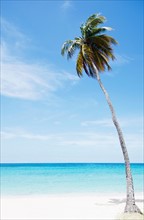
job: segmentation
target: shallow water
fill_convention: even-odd
[[[48,194],[74,193],[108,193],[110,192],[125,193],[126,186],[125,181],[125,169],[124,164],[98,163],[55,163],[48,164],[1,164],[1,191],[2,195],[26,195],[33,194],[31,195],[43,194],[41,195]],[[142,192],[144,183],[143,180],[144,164],[132,164],[132,171],[134,180],[135,192]]]

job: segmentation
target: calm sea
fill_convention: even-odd
[[[121,193],[125,192],[126,185],[125,182],[125,171],[124,164],[117,164],[91,163],[51,163],[47,164],[0,164],[1,172],[1,191],[2,195],[41,195],[50,194],[73,193],[97,193],[106,192],[104,193],[115,192]],[[132,164],[132,171],[134,180],[135,190],[137,192],[142,192],[144,189],[143,187],[144,183],[143,179],[144,171],[144,164]]]

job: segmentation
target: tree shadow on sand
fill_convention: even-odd
[[[118,205],[126,202],[126,199],[109,199],[111,200],[107,203],[112,204],[117,204]],[[136,199],[136,202],[142,202],[143,204],[144,200],[144,199]]]
[[[103,206],[107,205],[111,206],[112,205],[117,205],[121,204],[126,203],[126,199],[109,199],[111,200],[100,203],[99,201],[99,203],[95,203],[95,205]],[[144,203],[144,199],[136,199],[136,202],[140,202]]]

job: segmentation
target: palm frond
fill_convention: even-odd
[[[98,26],[100,24],[104,23],[106,19],[104,16],[100,16],[100,14],[93,14],[93,15],[89,17],[85,23],[86,28],[87,27],[91,26],[92,28]]]
[[[83,64],[83,68],[86,74],[89,76],[91,75],[88,67],[86,62],[85,61],[84,59]]]
[[[74,54],[77,48],[78,49],[79,49],[79,45],[78,44],[74,42],[68,49],[67,52],[67,57],[68,59],[72,58],[72,57]]]
[[[87,40],[90,45],[91,42],[92,47],[96,49],[94,50],[99,50],[105,54],[105,55],[109,57],[113,60],[115,59],[115,56],[113,54],[113,50],[111,44],[111,39],[107,40],[109,39],[104,39],[106,38],[102,36],[104,35],[100,35],[98,36],[92,37]]]
[[[105,71],[105,65],[103,64],[105,64],[103,60],[101,58],[97,52],[95,55],[95,64],[99,72],[101,72]]]
[[[61,51],[62,55],[67,54],[68,59],[72,57],[77,49],[81,50],[80,51],[78,55],[76,65],[76,69],[78,76],[82,76],[82,71],[84,70],[87,75],[91,77],[96,77],[96,74],[94,66],[94,64],[98,71],[102,72],[106,70],[106,69],[111,70],[111,68],[109,64],[110,59],[114,60],[115,58],[113,51],[112,45],[115,45],[119,43],[112,37],[105,34],[106,31],[110,31],[113,29],[109,27],[97,27],[101,24],[105,22],[105,17],[100,15],[101,14],[93,14],[88,18],[84,24],[82,24],[80,28],[81,30],[82,37],[75,37],[74,40],[69,40],[64,43]]]
[[[91,62],[92,62],[93,58],[93,52],[90,47],[86,44],[83,44],[82,47],[82,54],[84,58],[84,59],[88,64],[89,66]]]
[[[104,16],[100,16],[100,14],[93,14],[93,15],[89,17],[85,23],[86,24],[82,24],[80,28],[81,30],[82,36],[84,37],[88,37],[91,33],[93,29],[94,28],[103,23],[104,23],[105,19],[106,20]]]
[[[76,64],[76,70],[79,77],[81,77],[82,76],[83,64],[84,61],[83,58],[81,51],[80,51],[78,55],[78,56]]]
[[[61,55],[64,55],[67,51],[69,47],[70,47],[73,42],[73,40],[67,40],[67,42],[66,40],[62,46],[61,53]]]
[[[67,54],[67,58],[69,59],[70,57],[71,59],[74,54],[76,50],[76,49],[80,49],[81,43],[79,39],[80,38],[76,38],[79,40],[69,40],[64,43],[62,47],[61,53],[63,56],[66,52]]]
[[[100,35],[98,36],[104,39],[104,40],[110,43],[115,45],[119,43],[115,40],[115,39],[110,36],[106,35],[102,34],[104,35]]]
[[[87,67],[89,68],[89,76],[93,78],[96,78],[96,75],[92,65]]]
[[[102,27],[98,28],[92,28],[90,32],[89,33],[88,35],[87,33],[87,38],[89,38],[99,34],[101,34],[106,31],[110,31],[113,29],[110,27]]]
[[[87,25],[91,23],[98,15],[99,14],[94,14],[92,15],[86,20],[85,25]]]
[[[109,59],[110,58],[103,53],[104,52],[98,51],[98,55],[100,60],[101,60],[101,65],[102,63],[103,67],[100,71],[106,70],[105,69],[106,66],[108,70],[108,71],[112,69],[111,68],[109,64],[108,65]]]

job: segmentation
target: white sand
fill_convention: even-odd
[[[1,220],[41,220],[45,219],[50,220],[67,220],[72,219],[80,220],[78,219],[85,220],[97,219],[99,220],[103,219],[104,220],[111,220],[115,219],[123,212],[125,205],[125,195],[119,194],[107,194],[103,195],[99,194],[87,194],[83,195],[79,194],[71,195],[61,195],[49,196],[51,195],[43,196],[23,196],[19,197],[9,196],[1,197]],[[143,209],[143,195],[144,194],[140,193],[136,195],[137,204],[142,211]]]

